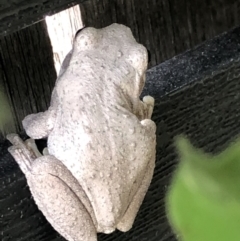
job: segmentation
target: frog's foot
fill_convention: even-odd
[[[14,145],[10,147],[9,146],[8,150],[14,158],[17,163],[19,164],[20,168],[25,175],[29,174],[29,173],[31,170],[31,166],[33,161],[37,158],[39,154],[41,155],[37,149],[36,145],[32,150],[32,147],[31,146],[34,141],[32,140],[28,140],[24,142],[17,134],[9,134],[8,136],[7,134],[7,139]]]
[[[155,102],[153,97],[149,96],[144,96],[143,98],[143,102],[145,105],[145,111],[146,115],[145,118],[147,119],[151,119],[152,113],[153,113],[154,103]]]

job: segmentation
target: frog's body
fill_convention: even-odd
[[[149,96],[144,98],[143,102],[138,99],[144,85],[147,65],[147,50],[135,41],[130,30],[122,25],[114,24],[101,30],[90,28],[83,29],[75,38],[73,49],[64,63],[59,77],[54,88],[50,108],[45,112],[27,116],[23,121],[23,126],[30,137],[36,139],[48,137],[48,154],[29,161],[26,157],[19,154],[19,148],[16,144],[21,141],[16,137],[9,137],[15,146],[10,150],[24,172],[36,203],[54,228],[67,239],[77,241],[96,240],[96,232],[110,233],[116,229],[126,231],[130,229],[151,181],[155,164],[155,148],[156,142],[154,122],[150,120],[152,113],[154,102],[153,98]],[[25,144],[21,143],[21,150]]]

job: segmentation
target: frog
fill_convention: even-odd
[[[29,114],[23,119],[22,124],[25,131],[29,138],[24,141],[16,133],[8,134],[7,139],[13,144],[8,149],[24,174],[34,200],[40,210],[54,229],[68,241],[97,241],[97,233],[109,234],[117,230],[126,232],[131,229],[150,185],[154,173],[156,149],[156,123],[151,119],[154,107],[154,98],[148,95],[140,99],[146,80],[146,72],[148,64],[148,50],[135,39],[130,28],[121,24],[114,23],[106,27],[102,28],[85,27],[75,35],[72,49],[63,61],[61,69],[52,92],[50,105],[46,111]],[[47,138],[47,148],[40,152],[34,140]]]

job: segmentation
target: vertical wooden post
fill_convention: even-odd
[[[82,22],[81,14],[80,10],[79,5],[75,5],[77,6],[72,7],[53,15],[53,16],[46,17],[46,22],[53,49],[54,58],[55,66],[57,73],[59,72],[62,62],[63,61],[65,57],[72,48],[73,40],[75,35],[77,31],[83,27]]]

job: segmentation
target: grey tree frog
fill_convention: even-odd
[[[50,107],[44,112],[29,115],[24,118],[22,124],[30,139],[24,142],[17,134],[11,134],[7,137],[13,145],[8,149],[25,175],[33,197],[39,208],[53,227],[64,237],[69,241],[97,241],[97,232],[110,233],[117,229],[124,232],[128,231],[131,227],[149,186],[153,175],[155,164],[156,140],[156,125],[151,119],[155,100],[149,96],[145,96],[142,102],[139,98],[145,83],[145,72],[147,68],[148,57],[146,48],[137,42],[128,27],[118,24],[113,24],[107,27],[100,29],[89,27],[78,33],[74,39],[73,48],[64,61],[52,93]],[[34,139],[40,139],[47,138],[47,148],[42,155],[37,149]]]

